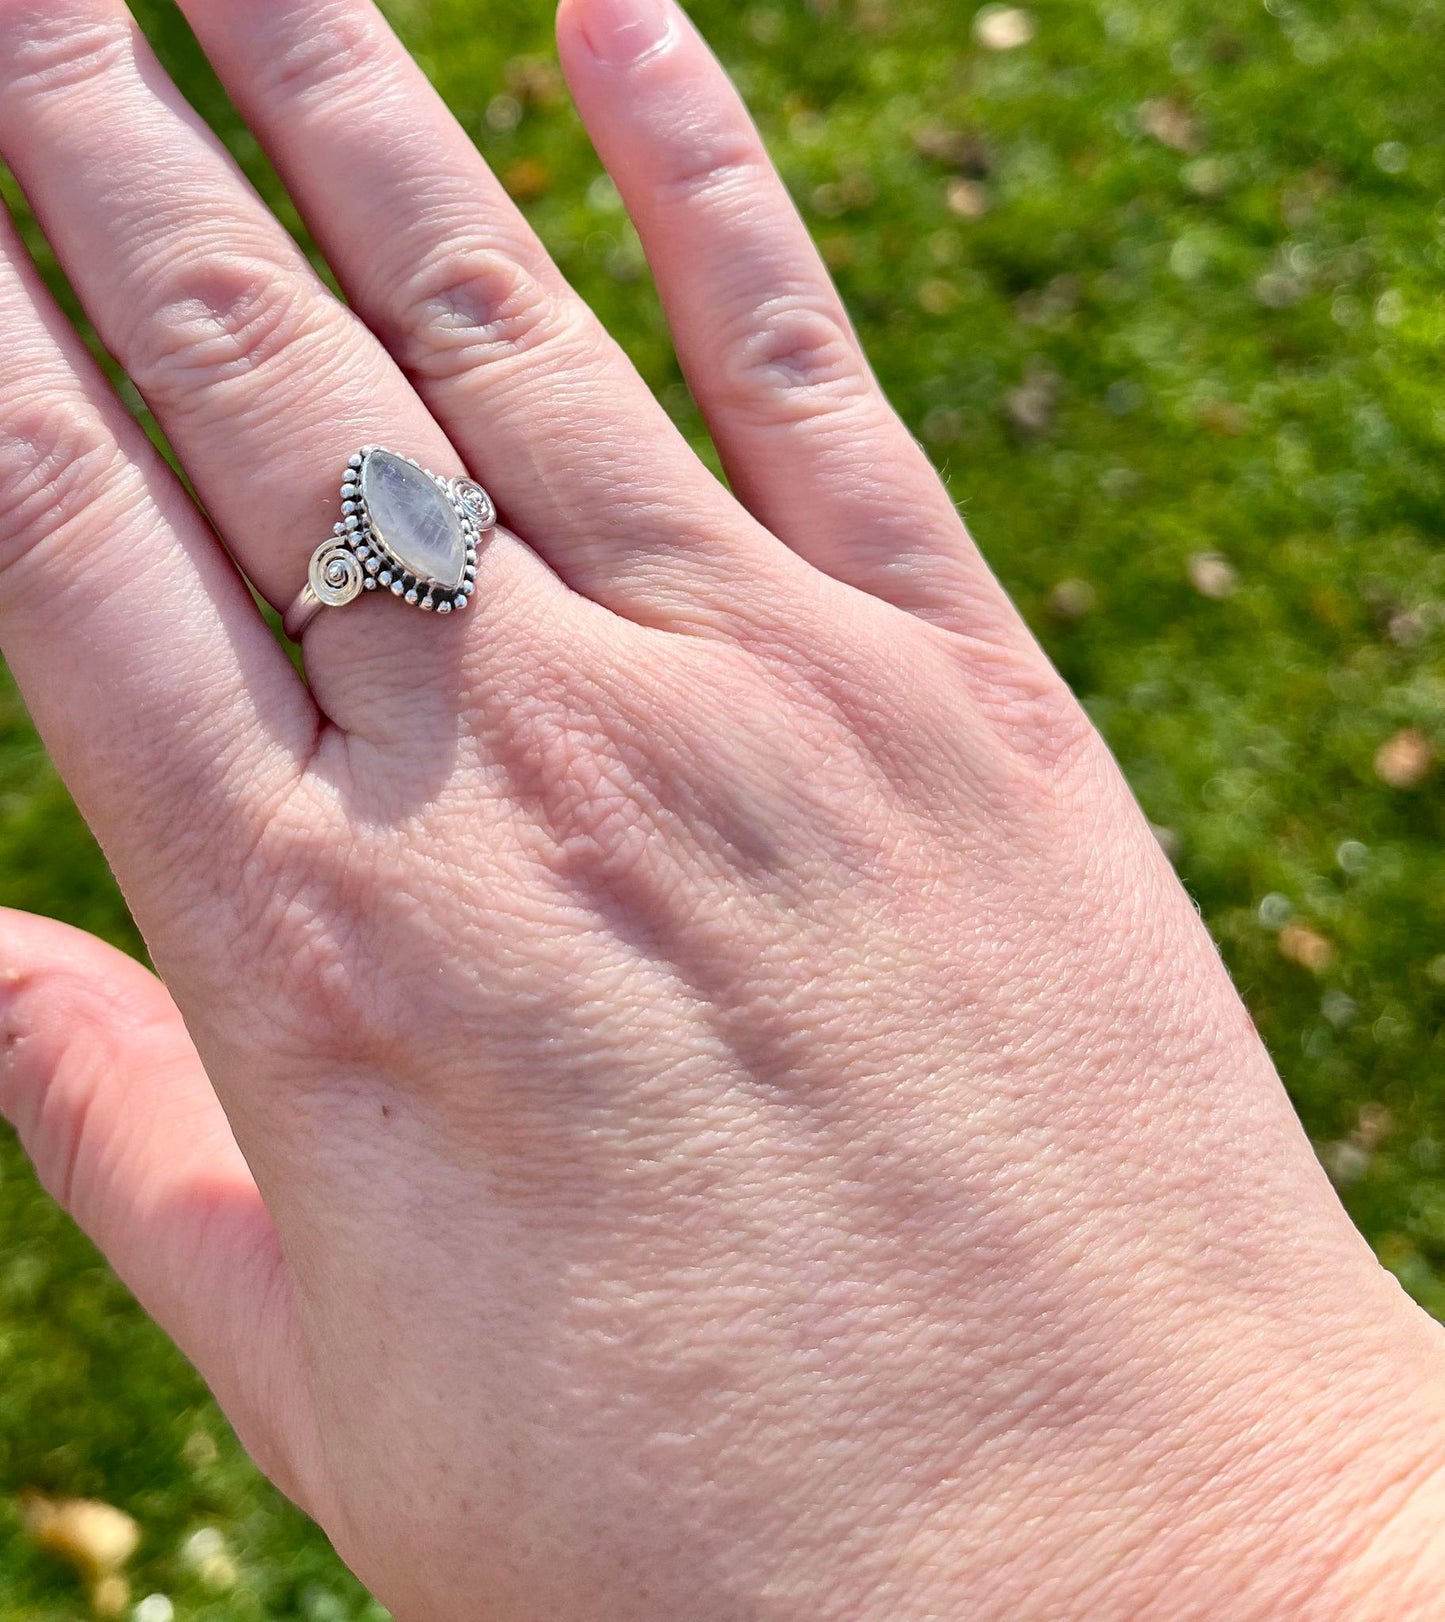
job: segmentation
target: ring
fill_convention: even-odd
[[[340,491],[342,520],[311,557],[306,585],[282,617],[285,634],[296,643],[320,608],[345,606],[366,591],[388,591],[410,605],[445,615],[465,608],[475,589],[478,546],[497,521],[495,506],[482,486],[467,477],[447,479],[422,467],[415,459],[378,447],[365,447],[350,458]]]

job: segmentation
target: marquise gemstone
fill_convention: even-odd
[[[406,569],[423,581],[433,581],[447,591],[455,591],[462,582],[466,559],[466,539],[460,518],[450,498],[427,474],[391,452],[377,450],[370,453],[361,467],[361,493],[374,533]]]

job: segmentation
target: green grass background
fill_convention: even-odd
[[[1439,544],[1445,425],[1439,354],[1445,319],[1445,4],[1424,0],[1038,0],[1031,44],[995,53],[973,39],[974,6],[945,0],[698,0],[692,10],[736,76],[839,279],[889,393],[932,452],[993,564],[1108,737],[1201,907],[1355,1218],[1410,1291],[1445,1316],[1444,909],[1437,781],[1391,788],[1374,767],[1379,746],[1406,727],[1445,746],[1445,564]],[[313,1530],[257,1479],[190,1372],[41,1193],[10,1141],[0,1146],[0,1620],[81,1618],[85,1600],[70,1573],[24,1541],[11,1495],[26,1486],[109,1498],[143,1523],[135,1591],[170,1595],[179,1618],[340,1620],[377,1614]],[[638,243],[560,88],[541,0],[411,0],[390,7],[397,24],[573,277],[701,448],[703,432],[677,370]],[[9,688],[0,693],[0,896],[138,945],[117,893]],[[169,4],[146,0],[137,8],[171,69],[295,230],[298,223]],[[230,1589],[207,1586],[184,1551],[200,1528],[219,1530],[240,1571]],[[1200,592],[1198,553],[1222,553],[1235,577],[1229,595]],[[1329,961],[1307,969],[1287,955],[1301,924],[1328,943]]]

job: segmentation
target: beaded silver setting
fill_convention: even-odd
[[[478,549],[497,521],[495,506],[482,486],[466,477],[447,479],[423,467],[416,459],[370,445],[350,457],[340,488],[342,518],[310,559],[307,584],[284,617],[285,633],[295,641],[321,607],[342,607],[368,592],[387,592],[409,605],[445,616],[465,609],[475,591]]]

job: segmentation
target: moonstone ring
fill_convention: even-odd
[[[387,591],[411,605],[445,615],[465,608],[475,589],[478,545],[497,520],[494,505],[484,489],[469,478],[446,479],[425,469],[416,460],[379,447],[366,447],[350,458],[341,488],[342,520],[311,557],[307,584],[282,618],[287,637],[296,642],[320,608],[345,606],[366,591]]]

